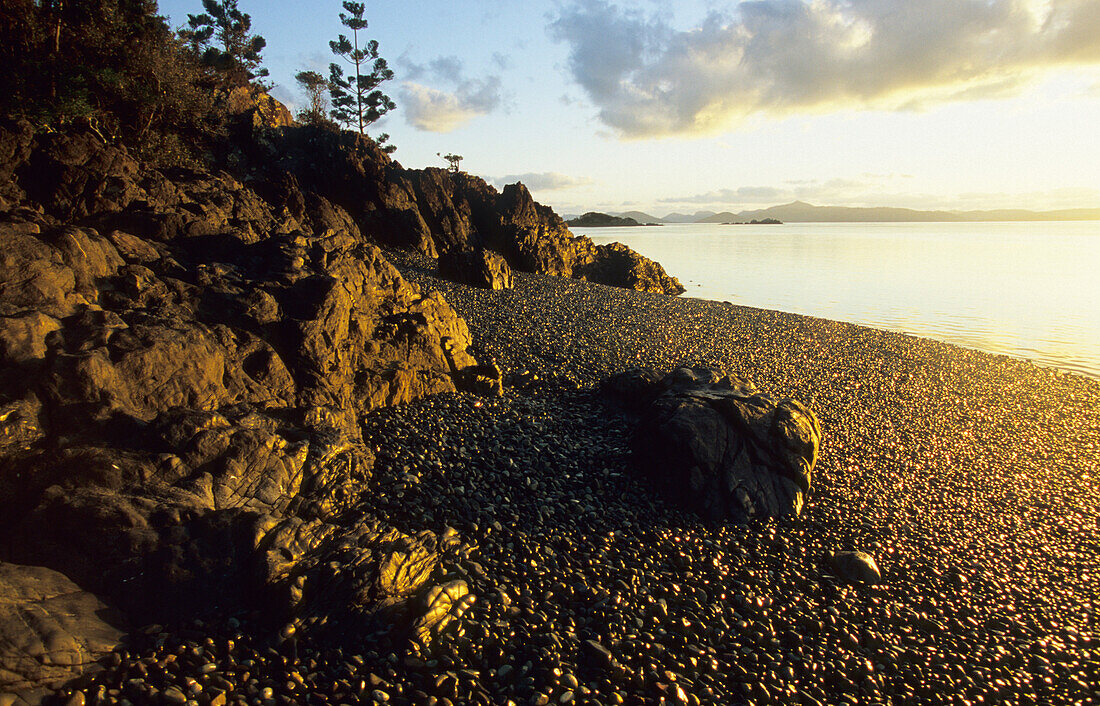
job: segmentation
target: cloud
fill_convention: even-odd
[[[865,173],[859,178],[836,178],[825,180],[792,180],[781,186],[744,186],[734,189],[726,188],[698,194],[660,199],[658,203],[686,205],[706,205],[717,208],[774,205],[799,200],[832,205],[863,205],[874,199],[875,195],[897,187],[899,181],[912,178],[901,174],[879,174]]]
[[[499,188],[512,183],[521,182],[532,191],[544,191],[568,189],[593,184],[593,180],[587,177],[575,177],[555,172],[544,172],[542,173],[534,173],[516,174],[497,177],[487,177],[486,180]]]
[[[690,31],[673,28],[666,19],[619,7],[605,0],[580,0],[560,12],[550,25],[551,36],[569,45],[569,71],[599,110],[600,120],[627,138],[713,133],[750,114],[760,112],[776,114],[856,107],[910,109],[938,102],[1012,96],[1037,75],[1058,66],[1100,64],[1100,0],[747,0],[728,13],[712,12]]]
[[[502,101],[500,77],[491,76],[485,79],[464,80],[455,91],[446,91],[412,82],[405,82],[400,89],[402,106],[407,121],[416,128],[430,132],[445,133],[450,132],[479,116],[487,114],[499,106]]]
[[[462,82],[463,65],[462,61],[456,56],[447,56],[434,59],[430,62],[429,66],[434,76],[439,80],[454,83]]]
[[[424,64],[416,63],[406,54],[402,54],[397,61],[403,72],[405,80],[400,89],[400,103],[408,123],[421,130],[440,133],[450,132],[475,118],[493,111],[501,105],[503,99],[501,80],[496,74],[482,78],[466,78],[463,61],[457,56],[439,56]],[[429,86],[425,81],[435,84]]]

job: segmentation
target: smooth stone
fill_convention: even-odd
[[[873,556],[861,551],[839,551],[833,553],[830,558],[830,564],[837,573],[839,577],[849,583],[855,583],[876,584],[881,582],[882,578],[881,573]]]

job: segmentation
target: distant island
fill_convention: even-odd
[[[587,227],[610,227],[640,226],[644,225],[632,217],[620,217],[598,212],[588,212],[578,217],[575,217],[566,221],[568,226]]]
[[[991,221],[1053,221],[1100,220],[1100,208],[1067,209],[1050,211],[1033,211],[1021,209],[1009,209],[974,211],[920,210],[891,207],[861,207],[819,206],[800,201],[762,209],[742,211],[738,213],[701,211],[691,214],[671,213],[661,218],[637,210],[608,215],[598,214],[604,217],[629,219],[641,224],[700,223],[724,224],[778,221],[787,223],[796,222],[968,222]],[[600,225],[586,223],[577,225]],[[585,214],[584,218],[594,214]]]
[[[783,221],[773,218],[766,218],[762,219],[754,219],[750,221],[723,222],[722,225],[781,225]]]

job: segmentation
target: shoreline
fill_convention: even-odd
[[[1090,302],[1088,273],[1080,268],[1081,253],[1072,254],[1074,238],[1087,238],[1080,246],[1089,252],[1097,242],[1095,228],[1077,229],[1082,224],[1066,223],[1068,230],[1049,229],[1049,234],[1030,223],[993,225],[995,230],[982,230],[990,224],[947,224],[946,230],[931,227],[936,224],[810,223],[808,228],[773,245],[761,226],[741,244],[730,244],[713,225],[690,224],[670,237],[687,239],[682,242],[624,233],[616,238],[662,262],[684,280],[685,296],[754,306],[819,317],[920,336],[1100,379],[1100,356],[1095,327],[1089,325]],[[999,246],[989,255],[992,265],[969,264],[945,267],[952,275],[937,281],[939,256],[914,256],[913,269],[934,293],[924,294],[892,257],[903,258],[922,241],[950,239],[952,251],[964,263],[975,249],[1002,236],[1008,243],[1020,238],[1027,260]],[[1041,286],[1026,263],[1043,259],[1042,247],[1050,247],[1048,268],[1055,262],[1067,264],[1062,296],[1040,293],[1030,296],[1024,293]],[[844,245],[873,249],[884,261],[882,274],[864,274],[864,268],[874,266],[855,256],[855,264],[831,263],[832,248]],[[780,283],[799,276],[795,251],[808,262],[823,262],[805,283],[785,289]],[[739,263],[743,282],[734,285],[733,274],[708,263],[720,258]],[[688,245],[704,248],[708,258],[684,254]],[[617,236],[592,233],[595,242],[604,242]],[[1004,262],[1018,263],[1016,276]],[[1053,237],[1050,246],[1042,246],[1045,235]]]

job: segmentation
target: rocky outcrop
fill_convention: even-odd
[[[615,286],[634,288],[640,283],[652,292],[680,294],[685,290],[656,264],[620,245],[614,250],[596,246],[586,237],[573,237],[564,221],[547,207],[535,202],[527,188],[519,183],[506,186],[501,192],[475,176],[434,168],[410,170],[393,161],[370,140],[355,135],[301,127],[285,133],[259,157],[264,163],[278,163],[304,185],[321,193],[348,211],[364,232],[381,243],[409,249],[434,257],[458,251],[490,250],[502,256],[516,270],[585,279]],[[661,277],[633,278],[620,262],[627,251],[636,269],[660,271]],[[604,265],[606,259],[617,261]]]
[[[409,534],[381,520],[343,524],[337,518],[370,496],[374,456],[361,437],[360,416],[373,409],[459,388],[500,395],[502,372],[491,360],[480,364],[469,354],[470,332],[441,295],[409,285],[383,256],[376,243],[395,244],[448,258],[476,249],[488,284],[508,284],[510,267],[565,276],[632,277],[624,268],[598,268],[607,251],[571,236],[562,221],[519,184],[497,191],[475,177],[436,170],[405,171],[364,138],[287,126],[252,95],[240,97],[248,140],[233,153],[234,172],[151,168],[94,132],[36,134],[26,123],[0,122],[0,517],[0,561],[57,572],[89,596],[80,606],[114,605],[138,624],[248,606],[276,625],[291,621],[301,629],[363,631],[382,622],[426,646],[476,599],[442,567],[462,544],[456,532]],[[41,688],[61,672],[18,668],[19,690]],[[71,637],[84,653],[69,666],[83,666],[105,642],[76,636]],[[45,599],[28,593],[6,612],[5,624]],[[21,638],[25,654],[35,654],[34,640]],[[4,668],[24,658],[4,653]]]
[[[440,256],[438,266],[440,276],[453,281],[491,290],[511,289],[513,285],[512,271],[502,256],[487,250],[455,251]]]
[[[294,124],[293,117],[287,107],[265,92],[250,86],[238,86],[217,96],[216,99],[227,114],[233,117],[244,121],[254,127],[262,127],[275,128],[288,127]]]
[[[679,294],[686,291],[677,278],[669,276],[660,264],[640,255],[625,245],[617,242],[598,246],[590,243],[578,243],[577,250],[585,253],[574,268],[575,276],[593,282],[661,294]]]
[[[812,475],[821,439],[821,427],[813,412],[795,400],[778,400],[755,389],[751,384],[707,368],[679,368],[657,382],[651,372],[629,371],[608,381],[604,387],[609,398],[640,418],[632,440],[635,467],[665,497],[711,518],[741,521],[756,518],[799,516],[812,484]]]
[[[36,135],[24,124],[0,125],[0,172],[8,177],[0,197],[0,548],[0,561],[45,567],[79,586],[30,593],[4,608],[0,629],[3,640],[36,605],[86,590],[141,622],[243,606],[262,611],[272,622],[295,621],[307,627],[338,605],[349,631],[377,621],[401,626],[422,643],[468,605],[460,595],[445,606],[432,591],[439,563],[459,542],[457,535],[406,534],[381,522],[342,526],[333,518],[368,495],[374,455],[363,443],[358,419],[365,411],[468,385],[474,388],[488,373],[467,351],[471,339],[465,324],[438,292],[424,293],[406,282],[342,207],[300,187],[292,174],[253,188],[224,173],[151,170],[91,133]],[[22,690],[40,687],[61,674],[40,659],[37,671],[17,666],[41,644],[59,655],[73,642],[72,668],[93,657],[105,632],[78,633],[58,617],[58,627],[38,638],[15,636],[22,653],[2,656],[5,680]]]

